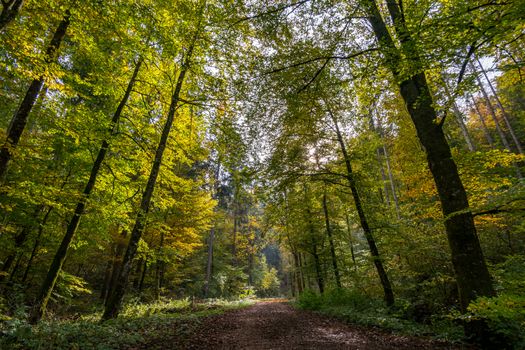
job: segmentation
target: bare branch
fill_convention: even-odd
[[[342,56],[343,55],[325,56],[321,56],[306,60],[294,63],[290,65],[274,69],[265,73],[266,74],[271,74],[280,72],[288,69],[297,67],[311,63],[319,61],[324,61],[322,60],[329,61],[335,59],[341,60],[345,60],[357,57],[361,55],[379,50],[379,48],[375,47],[364,50],[348,55]]]

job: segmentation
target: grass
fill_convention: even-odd
[[[0,349],[92,349],[103,350],[127,348],[147,343],[156,339],[163,338],[176,339],[180,341],[192,334],[204,317],[220,314],[228,310],[241,308],[250,305],[245,301],[237,301],[211,300],[206,302],[193,304],[187,299],[181,300],[163,300],[158,302],[145,304],[137,302],[133,300],[124,307],[119,318],[100,323],[101,311],[82,316],[75,320],[64,320],[44,321],[35,326],[29,325],[24,319],[14,318],[4,321],[0,325]]]

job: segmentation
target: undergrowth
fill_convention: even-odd
[[[227,310],[239,308],[249,305],[247,301],[234,301],[212,300],[202,303],[193,303],[188,299],[181,300],[164,300],[148,304],[140,303],[136,300],[130,300],[123,309],[119,318],[100,323],[101,311],[82,316],[77,319],[44,321],[35,326],[31,326],[24,318],[10,318],[0,322],[0,349],[88,349],[104,350],[125,348],[146,343],[151,340],[166,337],[175,338],[179,341],[190,335],[199,324],[201,318],[222,313]]]
[[[366,326],[377,327],[403,334],[419,336],[431,336],[436,339],[452,342],[462,341],[463,329],[452,318],[444,316],[433,317],[430,324],[420,324],[406,316],[411,313],[409,303],[398,300],[392,308],[387,308],[382,300],[372,298],[350,290],[335,289],[327,292],[322,296],[308,290],[301,294],[295,303],[298,308],[316,311],[328,316],[336,318],[348,323]]]

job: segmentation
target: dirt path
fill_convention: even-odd
[[[393,349],[460,349],[462,348],[425,339],[395,335],[374,329],[348,325],[310,312],[298,310],[281,301],[257,303],[253,306],[206,319],[184,346],[185,349],[312,349],[372,349],[376,350]]]

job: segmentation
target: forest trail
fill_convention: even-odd
[[[461,349],[461,347],[422,338],[395,335],[376,329],[350,325],[307,311],[297,310],[282,300],[260,302],[250,307],[208,318],[200,325],[194,334],[185,344],[184,349],[355,349]]]

